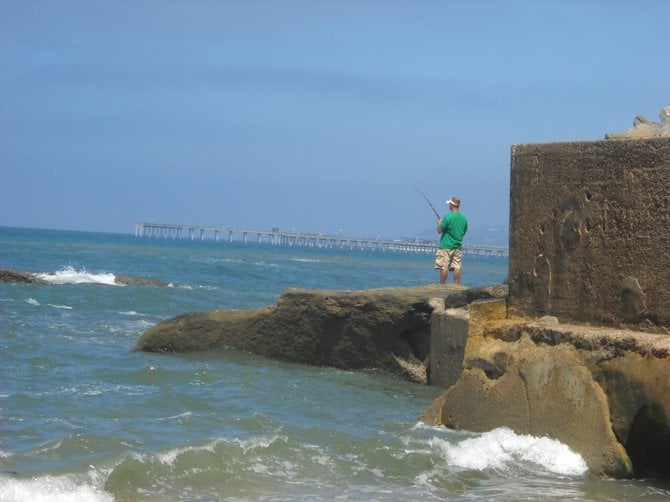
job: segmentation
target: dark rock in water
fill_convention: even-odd
[[[153,286],[164,287],[169,286],[169,282],[153,279],[144,278],[140,278],[125,276],[115,276],[115,284],[132,285],[144,286],[147,285]]]
[[[136,350],[152,352],[186,352],[216,350],[231,348],[285,361],[347,369],[375,369],[398,375],[411,381],[426,383],[430,349],[431,317],[434,307],[432,300],[437,298],[443,307],[461,307],[478,298],[489,298],[507,293],[505,288],[472,288],[432,285],[413,288],[388,288],[354,291],[288,289],[281,296],[276,306],[244,311],[220,310],[182,315],[161,323],[147,330],[137,343]]]
[[[34,274],[26,272],[9,269],[0,269],[0,282],[15,283],[33,283],[47,285],[52,284],[52,283],[39,277]],[[147,285],[151,286],[164,287],[169,286],[169,282],[154,279],[125,276],[115,276],[115,283],[122,285],[130,285],[143,286]],[[54,275],[52,272],[47,275]]]
[[[26,283],[49,284],[48,282],[30,273],[9,269],[0,269],[0,282],[15,283]]]

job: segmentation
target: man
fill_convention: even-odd
[[[459,211],[460,207],[460,198],[453,197],[446,202],[449,206],[450,212],[442,218],[438,219],[437,226],[437,231],[442,234],[439,243],[439,248],[436,255],[435,268],[440,270],[440,284],[445,284],[450,270],[454,272],[454,284],[459,284],[461,276],[462,249],[462,240],[467,231],[468,225],[467,218]]]

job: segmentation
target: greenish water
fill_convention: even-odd
[[[138,239],[133,236],[0,228],[0,267],[36,272],[54,272],[51,285],[0,284],[0,373],[0,500],[492,500],[658,500],[670,497],[667,486],[650,480],[624,481],[600,480],[587,474],[581,457],[552,439],[519,436],[504,428],[477,435],[418,424],[418,417],[442,389],[408,383],[377,373],[353,372],[281,363],[233,351],[172,357],[131,351],[145,329],[173,315],[216,308],[242,309],[274,304],[285,287],[346,289],[427,284],[438,281],[431,256],[264,246],[247,244]],[[465,257],[463,281],[470,285],[498,284],[506,277],[507,261],[501,258]],[[110,285],[114,275],[148,277],[171,282],[170,287]]]

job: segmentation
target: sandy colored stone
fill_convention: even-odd
[[[505,425],[519,433],[556,438],[582,455],[593,473],[610,476],[651,475],[670,476],[670,337],[620,329],[540,322],[492,319],[489,323],[482,316],[474,327],[471,314],[470,335],[465,349],[463,369],[460,379],[426,410],[421,420],[453,428],[481,432]]]

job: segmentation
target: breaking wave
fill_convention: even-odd
[[[88,284],[86,283],[111,285],[118,286],[115,275],[111,273],[92,273],[85,269],[78,270],[73,267],[69,266],[55,272],[37,273],[35,276],[52,284]]]
[[[468,438],[458,442],[452,443],[439,438],[430,439],[431,444],[440,450],[443,457],[451,466],[463,469],[482,471],[487,470],[508,471],[522,465],[531,470],[541,470],[553,474],[569,476],[577,476],[587,473],[587,465],[581,456],[562,443],[551,438],[517,434],[508,428],[500,427],[476,437]]]
[[[69,475],[59,476],[44,476],[27,479],[18,479],[5,474],[0,476],[1,500],[8,502],[22,502],[28,500],[32,502],[69,502],[75,500],[81,502],[112,502],[115,498],[110,494],[106,493],[96,487],[90,480],[84,481],[78,480],[73,476]]]

